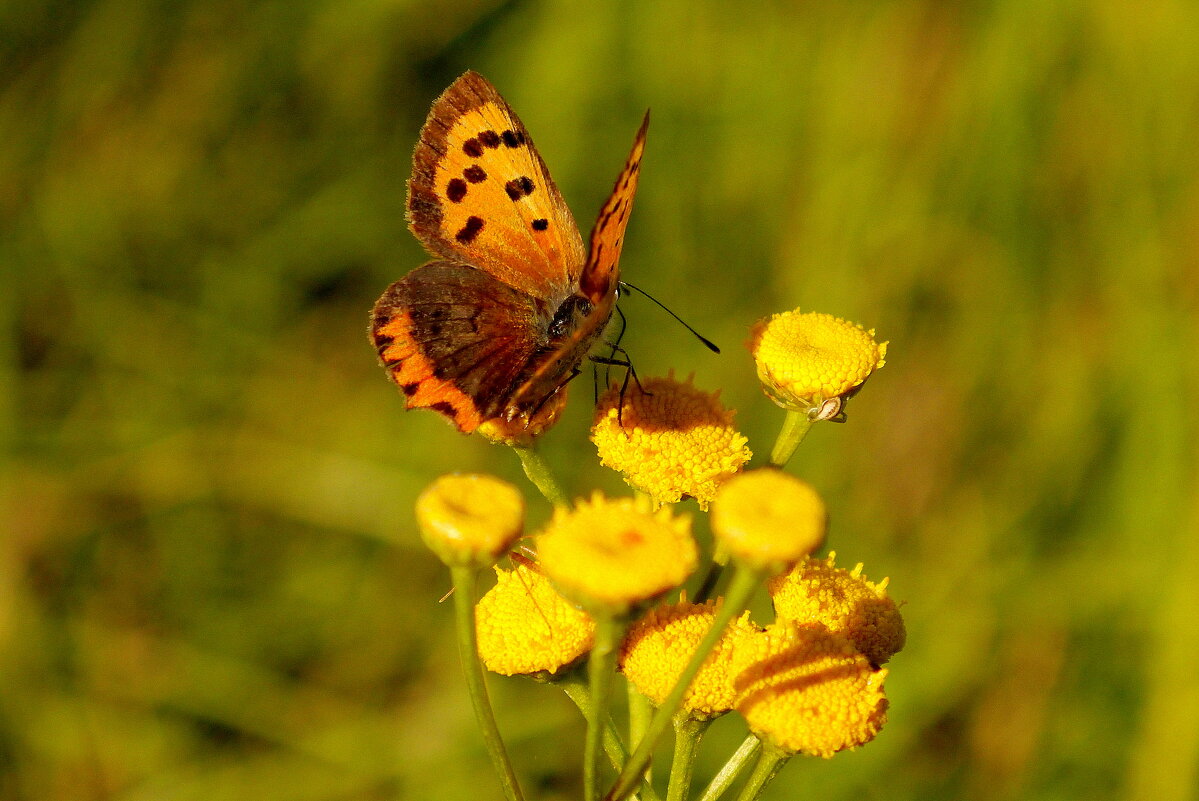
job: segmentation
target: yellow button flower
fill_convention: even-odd
[[[756,363],[758,375],[766,394],[782,407],[798,411],[818,409],[828,400],[845,396],[858,388],[873,372],[884,365],[888,342],[876,343],[873,331],[825,313],[801,313],[797,308],[759,321],[752,328],[748,345]],[[840,411],[840,403],[835,403],[835,411]]]
[[[619,660],[620,669],[642,694],[658,706],[665,701],[700,641],[709,631],[720,604],[720,600],[697,604],[685,601],[656,607],[631,627],[623,643]],[[687,691],[681,708],[697,719],[710,719],[731,710],[734,699],[733,676],[731,670],[733,652],[737,638],[743,633],[761,631],[750,622],[747,613],[730,624]]]
[[[676,381],[672,373],[667,377],[643,381],[644,393],[635,386],[627,387],[621,408],[620,388],[614,386],[600,398],[590,438],[596,444],[602,464],[622,473],[630,485],[646,493],[659,503],[675,503],[688,496],[696,499],[701,509],[706,510],[721,482],[739,471],[752,455],[743,436],[733,426],[733,412],[724,408],[718,398],[720,392],[708,393],[693,386],[690,378],[685,382]]]
[[[518,417],[511,421],[495,418],[484,421],[477,429],[478,433],[494,444],[506,445],[513,447],[529,447],[535,440],[557,423],[566,405],[568,387],[563,386],[548,399],[530,418]]]
[[[672,517],[668,508],[653,512],[648,500],[627,498],[606,500],[597,492],[590,501],[580,501],[575,509],[556,508],[553,517],[536,543],[541,567],[564,595],[590,611],[618,614],[680,585],[694,571],[697,561],[697,548],[691,535],[689,517]]]
[[[769,626],[764,633],[739,638],[734,654],[736,708],[745,718],[752,731],[788,754],[803,753],[827,758],[844,749],[853,749],[873,739],[885,722],[887,705],[883,685],[888,670],[874,670],[867,659],[842,637],[818,626],[804,627],[788,623]]]
[[[488,670],[505,675],[531,674],[543,671],[551,674],[577,661],[591,649],[596,627],[592,619],[563,598],[540,571],[529,565],[519,563],[513,571],[496,567],[497,583],[477,604],[475,614],[479,656]]]
[[[753,567],[775,573],[785,570],[820,546],[824,539],[827,527],[827,511],[823,501],[815,490],[805,482],[780,470],[765,468],[744,473],[726,482],[718,493],[712,510],[711,525],[716,542],[727,552]]]
[[[524,519],[524,504],[522,496],[514,486],[491,476],[472,474],[454,474],[440,477],[421,493],[416,502],[416,515],[425,543],[447,565],[491,566],[521,536]]]
[[[875,665],[881,665],[903,648],[906,638],[904,622],[896,604],[886,593],[888,578],[876,584],[863,577],[861,562],[852,570],[835,567],[835,551],[826,559],[808,558],[788,573],[771,579],[767,584],[778,618],[802,623],[816,622],[846,637]]]

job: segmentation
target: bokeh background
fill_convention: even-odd
[[[892,661],[890,724],[874,744],[831,760],[795,760],[770,790],[770,799],[1194,799],[1199,796],[1199,508],[1196,490],[1196,302],[1199,291],[1199,11],[1186,0],[820,3],[317,0],[28,0],[0,5],[0,428],[4,445],[0,545],[0,798],[33,801],[200,799],[498,799],[458,673],[443,568],[420,547],[410,510],[417,491],[442,471],[483,470],[523,482],[512,453],[457,434],[432,413],[405,413],[365,338],[367,311],[382,289],[424,258],[402,221],[411,150],[431,100],[467,67],[488,75],[522,116],[586,232],[620,165],[645,107],[654,110],[648,150],[622,271],[724,347],[715,357],[644,299],[628,298],[626,344],[644,375],[674,370],[723,395],[758,454],[766,455],[782,414],[760,394],[743,342],[753,319],[796,306],[860,320],[892,343],[887,365],[850,406],[849,424],[817,426],[790,467],[824,492],[835,518],[830,545],[904,600],[910,645]],[[537,799],[577,798],[581,722],[552,688],[499,679],[492,691],[519,770]],[[580,378],[567,416],[542,445],[570,492],[625,491],[586,441],[591,387]],[[732,715],[712,728],[698,770],[704,781],[744,733]],[[532,499],[533,524],[548,511]]]

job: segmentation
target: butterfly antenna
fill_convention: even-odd
[[[636,286],[624,281],[620,281],[618,287],[635,290],[647,298],[665,311],[703,343],[711,351],[718,354],[721,352],[718,346],[702,335],[691,326],[684,321],[675,313],[647,292]]]

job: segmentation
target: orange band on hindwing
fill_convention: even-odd
[[[412,338],[413,322],[408,312],[401,309],[388,316],[376,314],[372,334],[380,359],[405,397],[406,408],[428,408],[443,414],[464,433],[471,433],[483,422],[482,417],[474,401],[462,392],[450,381],[437,378],[435,367],[424,355],[419,346]]]

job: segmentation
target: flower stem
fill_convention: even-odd
[[[774,778],[790,756],[779,749],[767,743],[764,747],[751,775],[737,801],[756,801],[769,782]]]
[[[752,757],[758,753],[762,742],[751,732],[712,780],[697,801],[716,801],[729,787]]]
[[[764,579],[766,573],[741,565],[737,565],[727,590],[724,602],[717,613],[710,628],[693,653],[691,659],[680,675],[670,694],[656,712],[645,735],[637,745],[633,755],[621,773],[616,784],[606,797],[606,801],[622,801],[633,791],[649,764],[653,750],[682,703],[686,693],[707,657],[718,642],[729,622],[744,611],[753,593]]]
[[[674,717],[675,740],[674,751],[666,801],[685,801],[691,784],[695,757],[699,743],[710,722],[698,720],[685,714],[679,714]]]
[[[578,671],[573,671],[568,675],[552,680],[552,684],[561,688],[580,710],[586,719],[590,717],[592,708],[591,697],[587,683],[580,678]],[[603,740],[603,748],[614,768],[619,771],[627,759],[628,755],[625,745],[618,735],[609,715],[604,725]],[[659,797],[649,785],[645,784],[639,790],[641,797],[646,801],[659,801]]]
[[[508,757],[493,714],[478,653],[474,608],[479,570],[472,566],[452,566],[455,616],[460,657],[479,728],[500,780],[506,798],[510,801],[523,801],[523,797],[514,771]]]
[[[607,720],[617,659],[617,648],[623,629],[623,623],[612,616],[606,616],[596,620],[595,642],[588,658],[588,684],[592,704],[587,720],[587,728],[584,749],[584,801],[598,801],[600,790],[599,778],[602,737],[604,724]]]
[[[545,459],[537,449],[534,444],[527,447],[512,446],[518,456],[526,475],[548,501],[556,506],[569,506],[569,500],[565,493],[555,479]]]
[[[813,422],[806,411],[787,410],[784,422],[773,448],[770,460],[770,464],[777,467],[784,467],[791,458],[795,451],[806,435]]]
[[[693,602],[697,604],[701,604],[707,601],[712,595],[723,571],[724,566],[717,562],[713,561],[709,566],[704,578],[696,591]]]
[[[633,744],[639,743],[643,737],[649,725],[653,710],[650,700],[636,689],[635,685],[631,682],[626,682],[628,701],[629,725],[629,736],[628,741]],[[645,779],[647,783],[652,783],[652,770],[646,770]],[[628,756],[617,769],[619,773]]]

